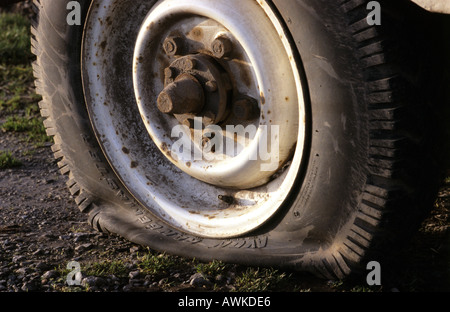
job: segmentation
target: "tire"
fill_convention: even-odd
[[[437,172],[429,147],[430,124],[427,104],[415,78],[420,67],[410,46],[419,45],[406,22],[397,19],[399,12],[389,1],[382,1],[383,21],[381,26],[369,26],[366,19],[368,13],[365,0],[334,1],[309,0],[261,2],[274,27],[281,35],[278,44],[280,51],[292,51],[286,66],[296,66],[283,84],[296,86],[292,96],[301,95],[292,105],[300,105],[301,120],[296,124],[299,135],[281,130],[281,137],[302,138],[289,153],[281,153],[283,172],[246,180],[242,185],[227,176],[223,185],[212,185],[215,180],[201,182],[199,177],[178,181],[193,181],[180,186],[175,178],[187,179],[189,168],[163,169],[176,166],[174,161],[163,155],[167,150],[155,151],[148,134],[145,103],[138,107],[133,91],[146,94],[148,88],[139,89],[140,79],[154,79],[138,76],[140,59],[130,58],[138,33],[142,33],[144,49],[153,34],[134,28],[119,15],[101,17],[103,7],[109,13],[126,10],[134,13],[134,24],[143,24],[155,1],[105,1],[116,6],[112,11],[98,1],[80,1],[82,25],[67,25],[67,1],[39,0],[34,3],[39,15],[32,28],[32,46],[37,59],[34,65],[37,91],[44,97],[40,105],[48,135],[54,136],[53,150],[61,172],[68,177],[67,185],[81,211],[87,214],[90,223],[96,230],[120,235],[135,243],[172,254],[208,261],[214,259],[240,264],[272,266],[308,271],[326,278],[343,278],[362,269],[371,260],[381,261],[411,235],[432,202],[437,180]],[[199,207],[213,197],[205,193],[237,187],[223,194],[237,194],[244,189],[250,194],[255,189],[262,190],[276,179],[286,179],[293,171],[287,190],[273,192],[280,203],[275,211],[262,211],[257,220],[245,209],[246,222],[230,209],[237,197],[226,195],[219,198],[217,207]],[[183,195],[173,201],[173,210],[155,210],[143,193],[154,189],[153,197],[173,189]],[[189,199],[201,203],[191,212],[192,220],[183,215],[179,204]],[[109,64],[101,68],[98,85],[93,76],[103,55],[108,55]],[[262,115],[264,105],[275,106],[269,94],[257,98]],[[113,26],[117,37],[111,31],[109,41],[98,41],[101,31]],[[203,230],[205,212],[218,211],[211,219],[211,229]],[[234,220],[246,229],[227,224],[221,211],[229,212]],[[95,88],[106,90],[101,105],[96,99]],[[196,228],[181,224],[183,220],[199,224]],[[284,108],[279,103],[275,108],[285,118]],[[281,76],[272,81],[277,88],[286,88],[278,82]],[[155,60],[147,58],[143,61],[153,67]],[[130,104],[126,110],[119,106],[124,101]],[[138,87],[132,88],[134,79],[139,80]],[[262,68],[272,68],[270,64],[262,63]],[[287,139],[282,148],[293,144]],[[148,189],[140,184],[146,178]],[[193,196],[203,192],[204,199]],[[261,21],[271,31],[270,23]],[[113,147],[127,141],[127,146]],[[94,45],[100,53],[94,56]],[[133,160],[133,155],[145,155]],[[161,185],[151,185],[156,179]],[[265,71],[264,76],[274,77]]]

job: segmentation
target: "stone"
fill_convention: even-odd
[[[46,272],[42,275],[42,279],[48,280],[56,278],[60,275],[59,274],[57,271],[53,270],[50,270]]]
[[[210,286],[211,284],[211,282],[207,280],[203,274],[201,273],[196,273],[190,277],[190,285],[197,287]]]

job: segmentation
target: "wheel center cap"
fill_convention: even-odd
[[[213,124],[218,124],[226,118],[230,110],[229,105],[232,94],[230,79],[227,73],[214,58],[205,54],[196,54],[181,57],[172,62],[171,65],[164,70],[164,90],[159,94],[157,102],[158,108],[162,113],[174,115],[180,123],[192,128],[194,117],[201,117],[204,127]]]

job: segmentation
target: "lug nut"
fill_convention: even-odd
[[[232,43],[229,38],[228,38],[224,36],[220,36],[214,40],[211,46],[213,55],[217,58],[221,58],[226,57],[230,55],[232,51]]]
[[[165,75],[165,78],[174,78],[175,74],[174,71],[175,70],[169,67],[167,67],[167,69],[166,67],[164,71]]]
[[[166,54],[170,56],[180,55],[183,45],[183,39],[180,37],[174,36],[170,36],[165,39],[165,40],[163,44],[163,48]]]
[[[159,95],[157,101],[158,108],[162,113],[169,114],[176,114],[197,113],[203,108],[204,102],[204,94],[201,86],[197,79],[188,74],[183,74],[177,78],[174,82],[167,85]]]
[[[245,98],[238,99],[233,105],[233,114],[238,118],[242,120],[250,120],[256,118],[259,114],[259,108],[256,100],[252,98],[248,97],[243,97]]]
[[[194,69],[196,65],[196,60],[192,58],[189,56],[185,57],[184,57],[179,60],[179,64],[182,70],[185,71],[189,71]]]

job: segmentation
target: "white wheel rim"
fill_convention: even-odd
[[[272,115],[266,119],[259,118],[258,130],[248,145],[237,156],[214,162],[202,160],[193,161],[182,153],[167,155],[167,147],[173,147],[174,139],[168,136],[163,124],[169,124],[169,129],[175,127],[177,121],[149,108],[149,101],[154,101],[156,95],[149,95],[147,90],[164,88],[162,84],[150,87],[144,86],[142,76],[149,69],[143,67],[142,62],[133,61],[133,82],[126,82],[126,87],[134,90],[135,98],[126,103],[119,103],[109,95],[111,77],[106,77],[111,65],[104,60],[111,60],[114,50],[100,50],[98,44],[114,35],[113,28],[106,23],[98,23],[99,19],[112,15],[112,9],[119,1],[105,0],[93,2],[100,5],[92,5],[85,28],[83,48],[83,81],[91,120],[103,150],[114,170],[133,195],[154,214],[176,228],[199,236],[215,238],[235,237],[253,231],[269,220],[282,206],[292,189],[301,165],[305,138],[305,110],[303,100],[302,85],[294,52],[282,25],[267,3],[249,0],[243,1],[182,0],[163,0],[152,5],[145,20],[135,27],[136,37],[133,60],[138,60],[149,43],[159,37],[159,46],[163,38],[160,30],[151,31],[155,24],[164,20],[169,15],[197,16],[215,21],[229,31],[243,48],[254,70],[255,81],[260,88],[264,104],[260,103],[261,115]],[[140,113],[140,120],[148,133],[149,142],[141,142],[142,146],[131,145],[131,140],[119,135],[125,126],[124,116],[120,116],[114,108],[122,105],[137,105]],[[270,129],[278,129],[280,135],[276,140],[279,147],[278,155],[271,155],[268,160],[250,157],[260,145],[262,139],[269,139],[268,144],[274,144]],[[275,158],[276,166],[262,171],[263,166],[272,164]],[[289,164],[279,171],[279,162]],[[139,165],[129,167],[137,158]],[[280,110],[280,100],[284,104]],[[127,153],[122,152],[127,145]]]

